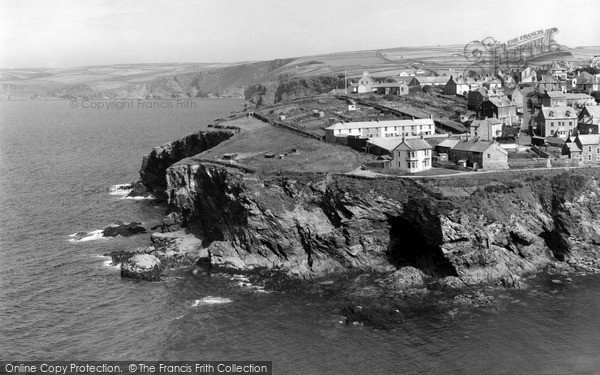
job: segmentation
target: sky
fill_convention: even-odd
[[[193,63],[234,62],[305,56],[335,52],[380,49],[398,47],[461,44],[491,36],[500,41],[505,41],[536,30],[557,27],[556,41],[567,46],[600,46],[600,0],[550,0],[540,1],[504,0],[489,1],[479,0],[221,0],[96,0],[90,1],[54,0],[1,0],[0,5],[0,68],[59,68],[81,66],[144,63]]]

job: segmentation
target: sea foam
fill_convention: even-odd
[[[192,307],[196,307],[200,305],[221,304],[231,303],[233,301],[229,298],[219,297],[208,296],[201,299],[195,301]]]
[[[102,239],[107,239],[107,238],[103,236],[103,231],[104,230],[100,229],[99,230],[95,230],[90,232],[85,232],[85,235],[81,234],[84,232],[80,232],[69,235],[70,239],[69,238],[69,242],[84,242]]]

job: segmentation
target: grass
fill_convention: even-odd
[[[222,160],[223,154],[230,153],[237,153],[239,158],[235,164],[253,169],[263,174],[285,171],[293,172],[342,173],[355,169],[367,160],[371,160],[373,156],[357,152],[349,148],[299,136],[294,134],[271,126],[254,118],[245,118],[224,123],[222,125],[237,126],[243,130],[231,139],[220,144],[212,149],[182,161],[179,163],[193,163],[202,160]],[[275,154],[276,158],[266,158],[265,155],[271,153]],[[286,155],[281,159],[277,158],[277,155]],[[297,152],[291,152],[293,148]]]

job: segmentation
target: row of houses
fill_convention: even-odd
[[[429,136],[435,134],[435,124],[432,118],[427,119],[418,119],[398,120],[376,121],[350,122],[340,122],[325,128],[325,140],[328,142],[337,143],[336,138],[343,137],[354,136],[364,138],[385,138],[413,136]]]

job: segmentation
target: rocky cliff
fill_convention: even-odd
[[[467,285],[497,280],[509,284],[518,284],[518,275],[550,267],[557,269],[573,267],[588,270],[597,268],[600,234],[598,170],[593,169],[550,174],[521,174],[517,179],[485,177],[483,181],[454,181],[458,186],[449,188],[433,183],[425,185],[409,179],[391,180],[364,180],[342,175],[296,174],[257,175],[215,164],[183,161],[166,168],[166,192],[171,209],[179,212],[208,247],[212,264],[240,268],[266,267],[284,269],[293,274],[308,276],[346,270],[374,270],[389,271],[405,266],[413,266],[434,277],[446,278]],[[155,191],[164,188],[155,174]]]
[[[173,164],[183,159],[197,154],[212,148],[222,142],[232,137],[235,133],[228,130],[222,130],[218,131],[200,131],[189,135],[185,137],[154,148],[151,153],[143,158],[142,165],[140,172],[140,181],[148,192],[160,200],[165,200],[166,196],[165,194],[167,183],[165,178],[167,168]],[[134,194],[139,194],[139,189],[135,189]]]

